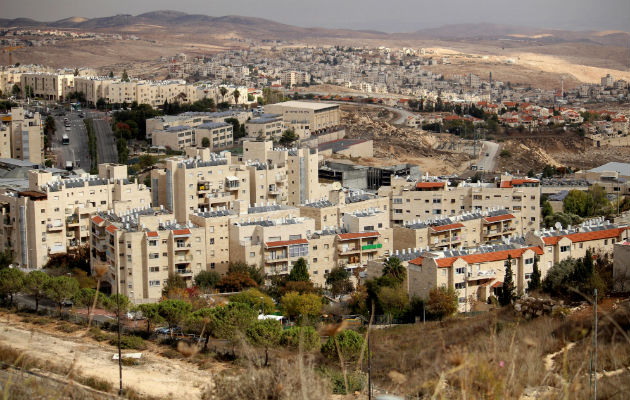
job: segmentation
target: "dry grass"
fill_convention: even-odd
[[[561,399],[588,398],[589,386],[588,374],[592,339],[589,318],[563,320],[558,318],[544,317],[529,321],[522,321],[504,311],[469,318],[375,330],[372,337],[373,365],[376,387],[415,398],[439,398],[518,399],[526,393],[531,398],[557,398]],[[627,368],[630,364],[630,342],[619,331],[628,329],[625,325],[601,322],[598,372]],[[618,376],[602,377],[600,398],[621,399],[620,394],[630,390],[630,380],[619,377],[630,374],[627,370]],[[570,343],[575,343],[569,350],[559,352],[554,358],[552,368],[547,370],[544,363],[545,356],[563,349]],[[615,321],[628,321],[629,312],[625,309],[617,312]]]

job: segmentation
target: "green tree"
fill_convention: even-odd
[[[126,69],[124,69],[122,74],[121,81],[125,82],[129,82],[130,80],[128,75],[126,71]]]
[[[384,263],[382,273],[382,277],[390,277],[394,278],[397,282],[402,283],[406,278],[406,268],[402,264],[399,258],[395,257],[389,257]]]
[[[46,287],[46,296],[51,300],[57,304],[59,312],[61,311],[62,303],[66,300],[72,299],[75,294],[79,289],[78,281],[74,278],[66,276],[59,276],[50,279]]]
[[[426,305],[426,311],[432,316],[440,320],[453,314],[458,310],[458,295],[452,287],[447,288],[442,286],[437,286],[430,290]]]
[[[12,88],[12,94],[17,97],[18,96],[20,95],[21,91],[21,89],[19,85],[18,84],[14,84]]]
[[[293,144],[298,138],[293,129],[288,129],[284,131],[279,140],[279,143],[283,146],[289,146]]]
[[[172,337],[173,328],[179,325],[183,321],[185,320],[192,310],[192,305],[186,301],[180,300],[173,300],[170,299],[159,302],[158,314],[165,320],[168,325]]]
[[[540,289],[541,285],[541,275],[539,267],[538,268],[539,258],[537,254],[534,259],[533,269],[528,286],[528,291],[531,292]]]
[[[512,260],[511,255],[508,255],[508,258],[505,263],[505,273],[503,283],[499,295],[499,303],[504,306],[511,304],[515,297],[515,289],[513,279],[512,264]]]
[[[326,343],[322,347],[322,353],[330,359],[338,359],[340,358],[345,362],[357,360],[361,354],[362,349],[364,349],[364,339],[360,334],[352,330],[345,330],[334,336],[329,337]],[[340,357],[339,353],[341,353],[341,357]]]
[[[246,334],[247,340],[255,346],[263,348],[265,352],[265,359],[264,366],[267,366],[269,358],[268,353],[269,348],[277,346],[280,340],[282,333],[282,326],[279,321],[271,319],[267,319],[263,320],[257,320],[247,329]]]
[[[106,300],[106,296],[102,293],[98,292],[94,289],[90,288],[80,288],[75,294],[72,299],[73,303],[77,306],[82,307],[86,307],[88,312],[88,319],[91,314],[95,296],[96,296],[97,300],[96,306],[100,305],[102,306]]]
[[[0,269],[4,269],[9,267],[13,262],[13,257],[12,253],[10,249],[6,249],[4,252],[0,252]]]
[[[579,190],[571,190],[567,195],[563,201],[563,211],[566,213],[575,214],[581,217],[586,217],[591,206],[589,196],[586,192]]]
[[[54,118],[50,115],[46,117],[46,118],[44,126],[44,129],[47,135],[51,136],[55,134],[56,130],[56,126]]]
[[[222,86],[218,89],[221,95],[223,103],[225,100],[225,96],[228,92],[228,90],[225,86]]]
[[[322,306],[321,297],[315,294],[310,293],[304,294],[300,294],[297,292],[290,292],[281,297],[281,301],[280,301],[284,315],[288,317],[293,318],[300,316],[312,317],[319,316]]]
[[[195,283],[200,289],[205,290],[211,289],[215,288],[221,279],[221,275],[214,271],[202,271],[193,278]]]
[[[392,317],[398,317],[402,315],[409,303],[408,295],[405,290],[400,287],[386,287],[381,287],[378,293],[378,299],[384,311],[388,316],[391,323]]]
[[[215,310],[212,308],[205,307],[195,311],[188,316],[186,323],[187,327],[191,330],[198,333],[199,337],[205,337],[203,351],[207,351],[207,347],[211,333],[210,322],[214,316]]]
[[[589,189],[587,193],[589,197],[590,201],[589,200],[590,209],[587,210],[588,216],[595,216],[604,215],[610,212],[610,202],[608,198],[607,194],[604,188],[598,184],[593,184]]]
[[[113,294],[105,298],[104,306],[107,310],[114,313],[117,318],[123,319],[130,307],[131,303],[129,299],[126,295],[122,294]]]
[[[293,265],[288,277],[288,281],[298,282],[301,281],[310,281],[310,277],[308,271],[308,267],[306,261],[303,257],[300,257]]]
[[[263,267],[259,268],[254,265],[249,265],[243,262],[231,262],[228,266],[228,273],[240,272],[247,275],[258,285],[262,285],[264,282],[264,272]]]
[[[168,298],[175,293],[178,293],[187,288],[186,282],[181,275],[170,273],[162,290],[162,296]]]
[[[147,333],[151,333],[151,325],[155,326],[156,325],[165,322],[159,311],[159,303],[145,303],[143,304],[139,304],[136,308],[136,310],[141,312],[143,317],[146,319],[147,327]]]
[[[99,99],[98,97],[96,104],[96,108],[99,110],[103,110],[106,108],[107,104],[105,99],[101,97]]]
[[[79,75],[79,71],[78,68],[75,68],[74,72],[74,76],[78,76]]]
[[[257,320],[257,312],[246,304],[240,303],[230,303],[224,306],[214,307],[213,314],[209,322],[209,327],[212,334],[216,338],[228,340],[234,343],[237,336],[237,332],[245,333],[250,326]]]
[[[295,348],[301,347],[303,351],[308,351],[319,350],[321,343],[320,337],[316,330],[311,326],[293,326],[283,331],[280,340],[280,344],[284,346]]]
[[[7,268],[0,270],[0,294],[4,297],[8,296],[10,300],[10,304],[13,305],[13,296],[22,290],[24,283],[24,276],[23,272],[16,268]]]
[[[353,285],[350,279],[350,273],[344,268],[340,266],[336,266],[331,270],[326,278],[326,285],[328,285],[333,296],[337,297],[336,296],[349,293],[353,291]]]
[[[232,94],[234,98],[235,102],[235,104],[238,104],[238,100],[240,96],[240,92],[236,89],[235,89]]]
[[[114,78],[114,74],[113,71],[110,71],[108,75],[110,79],[111,78]]]
[[[250,288],[242,292],[232,295],[229,299],[230,302],[235,302],[247,304],[249,306],[253,309],[258,311],[259,310],[267,314],[271,314],[275,308],[274,302],[271,297],[263,293],[259,290],[255,288]]]
[[[201,143],[202,147],[207,148],[211,147],[210,146],[210,139],[207,137],[203,137]]]
[[[553,215],[553,209],[549,201],[548,200],[544,200],[541,208],[541,212],[543,219],[549,216]]]
[[[46,296],[46,288],[51,276],[42,271],[36,270],[28,273],[24,278],[24,289],[25,293],[32,297],[35,301],[36,306],[35,311],[38,312],[39,301]]]

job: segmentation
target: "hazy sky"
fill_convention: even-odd
[[[151,11],[168,9],[214,16],[231,15],[256,16],[298,26],[383,30],[389,32],[405,32],[449,24],[485,22],[547,28],[555,28],[577,30],[630,30],[630,0],[417,0],[109,0],[0,0],[0,18],[27,17],[44,21],[57,20],[71,16],[98,17],[120,14],[136,14]]]

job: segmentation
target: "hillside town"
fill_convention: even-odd
[[[28,18],[0,19],[0,44],[9,63],[0,67],[0,392],[7,398],[263,400],[303,399],[362,400],[479,399],[622,399],[630,390],[628,315],[630,311],[630,91],[628,74],[576,54],[628,51],[618,45],[627,31],[568,31],[467,24],[406,33],[290,26],[259,18],[230,15],[217,18],[172,10],[96,18],[71,17],[47,23]],[[19,63],[15,58],[64,47],[68,56],[55,64]],[[74,65],[75,56],[99,58],[98,51],[117,55],[119,63]],[[216,43],[194,34],[195,24],[219,28]],[[147,55],[124,55],[128,45],[165,48]],[[532,53],[549,63],[555,50],[554,66],[531,67]],[[563,62],[581,66],[574,75],[554,70]],[[186,42],[161,43],[166,35]]]

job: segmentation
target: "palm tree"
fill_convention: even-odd
[[[402,264],[399,258],[395,257],[389,257],[384,263],[382,272],[382,276],[390,276],[400,282],[404,281],[406,277],[406,268]]]
[[[238,98],[240,97],[240,93],[236,88],[233,93],[233,96],[235,100],[235,105],[238,105]]]
[[[220,93],[222,97],[222,101],[226,101],[225,100],[224,98],[228,91],[228,89],[226,87],[222,86],[219,89]]]

